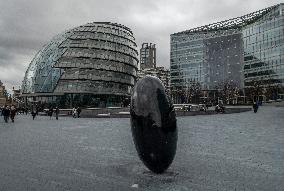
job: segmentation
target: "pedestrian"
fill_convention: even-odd
[[[33,121],[35,119],[37,112],[37,108],[33,105],[31,110],[31,114],[33,118]],[[27,108],[26,111],[28,110]]]
[[[74,118],[76,118],[77,113],[77,109],[74,107],[72,110],[73,119]]]
[[[79,107],[77,107],[77,117],[80,118],[81,108]]]
[[[0,116],[3,116],[3,107],[0,107]]]
[[[3,110],[4,121],[7,123],[8,123],[10,113],[10,109],[8,105],[7,107],[6,104]]]
[[[254,101],[253,106],[254,113],[257,113],[258,107],[257,103],[255,102]]]
[[[11,106],[10,115],[11,121],[14,123],[15,116],[17,111],[14,105]]]
[[[55,108],[56,120],[58,120],[59,112],[59,108],[57,107]]]
[[[49,115],[51,120],[51,118],[53,113],[53,109],[54,108],[50,107],[48,113],[48,117]]]
[[[35,106],[36,110],[36,115],[38,115],[39,109],[38,105],[36,103],[36,108]]]

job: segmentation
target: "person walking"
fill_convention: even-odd
[[[59,112],[59,108],[57,107],[55,108],[56,120],[58,120]]]
[[[3,116],[3,109],[5,108],[1,107],[0,108],[0,116]]]
[[[74,107],[72,110],[73,119],[74,118],[76,118],[77,113],[77,109]]]
[[[77,117],[80,118],[81,108],[79,107],[77,107]]]
[[[3,110],[4,121],[7,123],[8,123],[10,113],[10,109],[9,106],[5,106]]]
[[[257,103],[255,101],[253,104],[254,113],[257,113],[258,107]]]
[[[51,118],[53,113],[53,109],[54,108],[50,107],[48,113],[48,117],[49,115],[51,120]]]
[[[34,121],[35,118],[37,113],[37,109],[36,106],[33,105],[31,110],[31,114],[33,118]],[[27,112],[27,109],[26,110]]]
[[[14,105],[11,106],[10,115],[11,121],[14,123],[15,116],[17,111]]]

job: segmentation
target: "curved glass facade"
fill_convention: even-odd
[[[47,92],[52,92],[54,89],[63,71],[59,69],[53,67],[55,63],[62,55],[66,49],[60,49],[59,46],[68,36],[68,32],[63,34],[59,35],[52,39],[50,43],[44,46],[36,55],[31,62],[25,74],[22,86],[22,93],[26,93]]]
[[[171,35],[171,53],[170,57],[171,75],[171,85],[173,90],[188,89],[193,84],[197,82],[201,84],[204,94],[212,90],[216,90],[222,84],[230,83],[240,89],[246,89],[253,88],[254,84],[259,84],[263,87],[264,91],[258,94],[267,92],[267,99],[271,98],[276,99],[280,94],[280,90],[272,87],[284,87],[284,53],[283,49],[284,35],[284,4],[279,4],[243,16],[199,27],[185,31],[176,33]],[[274,96],[269,95],[268,89],[275,89]]]
[[[129,96],[131,89],[134,85],[137,76],[138,58],[137,46],[132,31],[128,28],[120,24],[104,22],[93,22],[67,31],[62,34],[55,37],[46,45],[37,54],[30,64],[25,75],[22,86],[22,94],[28,96],[49,96],[65,94],[81,94],[114,95]]]

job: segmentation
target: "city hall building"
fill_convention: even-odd
[[[170,65],[171,73],[171,85],[172,91],[178,91],[187,88],[193,84],[198,82],[201,86],[203,91],[207,93],[213,90],[220,88],[221,84],[230,83],[240,89],[249,88],[256,84],[260,84],[264,87],[269,86],[284,86],[284,5],[283,3],[270,7],[239,17],[211,24],[172,34],[171,35]]]
[[[22,97],[27,101],[56,104],[62,107],[87,105],[98,106],[116,106],[129,97],[137,77],[138,63],[138,57],[137,46],[132,31],[127,27],[120,24],[105,22],[94,22],[71,29],[55,37],[39,51],[31,62],[26,72],[22,85]]]

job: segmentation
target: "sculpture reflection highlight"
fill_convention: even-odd
[[[162,173],[169,167],[173,160],[176,152],[177,140],[177,132],[176,117],[174,108],[166,94],[165,89],[160,80],[154,77],[146,76],[146,77],[138,81],[135,86],[132,93],[130,110],[131,118],[131,126],[132,134],[136,149],[140,158],[146,166],[148,168],[155,173]]]

